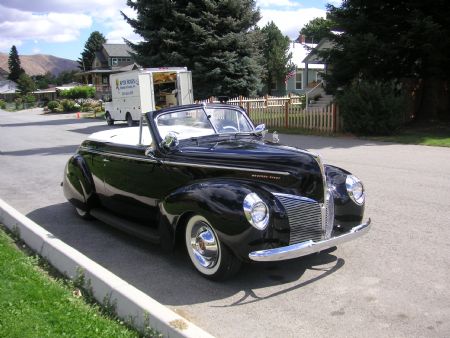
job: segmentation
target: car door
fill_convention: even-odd
[[[154,219],[157,205],[160,197],[158,191],[156,182],[158,182],[159,162],[145,155],[146,146],[110,145],[108,151],[103,154],[102,160],[104,168],[103,172],[104,186],[105,194],[102,203],[105,207],[118,214],[141,221],[148,221]]]

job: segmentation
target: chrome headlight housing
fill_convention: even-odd
[[[364,187],[362,183],[357,177],[352,175],[348,175],[346,179],[346,186],[347,192],[349,196],[356,204],[361,205],[364,203],[365,199]]]
[[[255,193],[249,193],[245,198],[243,204],[243,208],[246,218],[250,224],[259,230],[264,230],[267,226],[269,222],[270,215],[269,209],[266,203]]]

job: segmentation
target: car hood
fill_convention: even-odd
[[[251,178],[258,181],[276,183],[288,189],[292,189],[291,193],[312,197],[317,200],[322,200],[323,194],[323,171],[320,156],[305,150],[254,138],[242,138],[217,141],[208,141],[197,144],[182,144],[166,159],[181,162],[186,162],[200,166],[216,166],[220,168],[226,168],[234,173],[239,172],[239,178]]]

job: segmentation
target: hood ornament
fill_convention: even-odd
[[[273,143],[279,143],[279,136],[277,132],[278,131],[274,131],[272,135],[273,141],[272,139]]]

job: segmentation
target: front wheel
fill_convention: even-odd
[[[239,260],[232,254],[228,248],[221,243],[214,229],[208,221],[203,216],[195,215],[188,220],[185,232],[185,243],[190,258],[194,266],[201,275],[209,279],[216,280],[225,279],[235,274],[239,269],[241,264]]]

